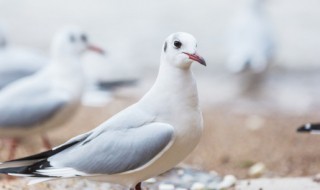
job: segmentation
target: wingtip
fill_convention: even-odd
[[[297,132],[302,133],[310,133],[310,132],[312,128],[312,127],[311,123],[308,123],[304,125],[299,127],[298,129],[297,127]]]
[[[297,132],[303,133],[316,134],[320,134],[320,123],[308,123],[302,126],[297,129]]]

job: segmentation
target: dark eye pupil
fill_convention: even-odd
[[[176,48],[180,48],[182,45],[182,43],[178,41],[174,41],[174,45]]]
[[[88,40],[86,35],[82,34],[84,35],[81,35],[81,39],[83,42],[87,42],[87,40]]]

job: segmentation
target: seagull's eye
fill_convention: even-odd
[[[87,42],[88,40],[87,36],[84,34],[81,35],[81,39],[83,42]]]
[[[179,41],[174,41],[174,45],[178,50],[182,45],[183,44]]]
[[[70,35],[69,38],[70,42],[74,43],[76,40],[74,36],[72,35]]]

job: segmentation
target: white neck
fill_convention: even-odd
[[[189,67],[184,69],[178,68],[171,65],[162,59],[161,58],[161,62],[158,75],[156,80],[153,86],[146,95],[142,98],[141,102],[147,102],[147,104],[151,102],[154,104],[159,103],[158,106],[163,107],[164,102],[167,107],[167,103],[169,110],[171,105],[175,106],[178,101],[178,105],[186,107],[194,108],[198,108],[198,98],[196,82],[191,71]]]
[[[84,75],[81,63],[80,58],[76,56],[68,56],[63,58],[59,57],[53,58],[53,61],[50,66],[50,70],[53,84],[55,88],[64,89],[62,90],[68,91],[76,95],[78,95],[83,92],[81,91],[83,90],[85,81],[84,80]]]

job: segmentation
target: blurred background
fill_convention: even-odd
[[[91,129],[124,108],[138,100],[151,86],[156,78],[162,45],[166,37],[173,32],[182,31],[192,33],[198,41],[198,53],[207,60],[207,68],[194,64],[193,68],[198,84],[199,97],[204,116],[205,132],[201,143],[185,163],[207,171],[213,170],[223,175],[230,173],[240,178],[250,177],[248,170],[253,165],[260,162],[266,167],[263,175],[272,176],[302,176],[318,174],[320,170],[319,136],[312,136],[296,133],[296,128],[305,123],[319,121],[320,99],[319,76],[320,66],[320,2],[316,0],[265,0],[261,6],[263,14],[268,21],[268,28],[273,51],[272,57],[268,61],[268,67],[263,74],[263,80],[248,92],[242,93],[249,71],[233,73],[226,66],[231,52],[227,47],[230,42],[230,32],[235,18],[240,18],[241,10],[250,11],[250,0],[205,0],[201,1],[181,0],[172,1],[168,0],[156,1],[139,0],[135,1],[75,0],[22,0],[0,0],[0,22],[6,29],[10,44],[38,49],[45,55],[50,56],[50,43],[55,32],[66,25],[77,25],[85,29],[90,36],[90,41],[103,47],[107,53],[105,57],[87,53],[83,58],[86,72],[93,77],[105,80],[137,79],[139,83],[128,88],[124,87],[115,91],[106,104],[98,107],[82,106],[75,118],[64,126],[49,134],[55,146],[73,136]],[[24,147],[19,149],[18,157],[37,152],[41,149],[37,139],[27,139]],[[1,161],[5,160],[5,155],[1,155]]]

